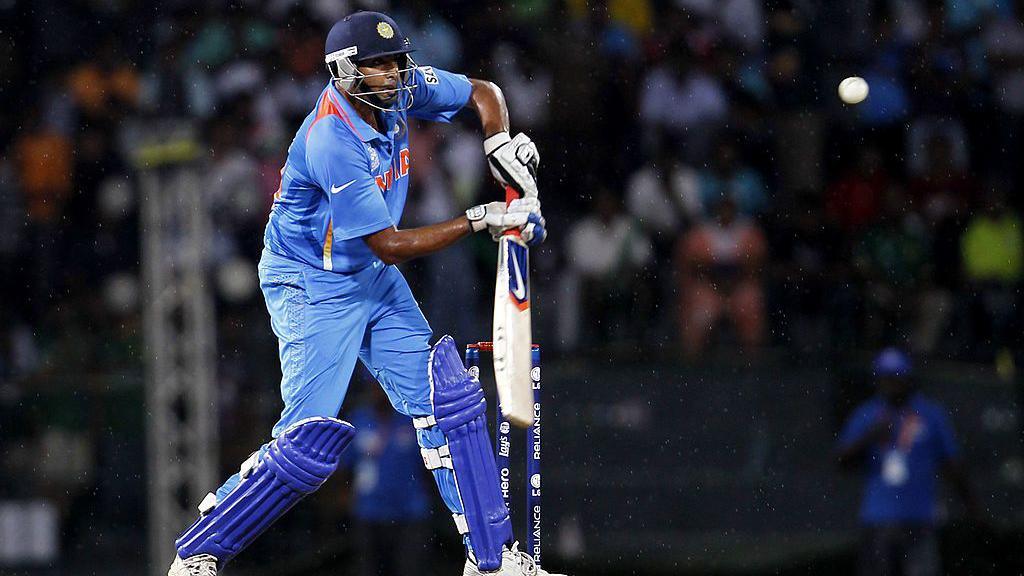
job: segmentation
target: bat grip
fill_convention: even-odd
[[[518,192],[510,185],[505,185],[505,197],[506,205],[510,204],[514,200],[520,197]],[[514,236],[518,237],[521,236],[520,229],[514,228],[505,231],[503,235],[508,236]]]

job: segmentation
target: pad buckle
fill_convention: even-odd
[[[449,445],[445,444],[437,448],[421,448],[421,454],[425,466],[427,470],[435,470],[441,468],[453,469],[453,465]]]
[[[469,532],[468,522],[465,515],[456,513],[452,515],[457,529],[459,534],[465,534]]]
[[[436,426],[437,422],[435,416],[431,415],[426,416],[413,418],[413,422],[414,428],[419,429],[417,430],[432,428],[430,427]]]

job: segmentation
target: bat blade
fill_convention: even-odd
[[[495,292],[493,327],[493,357],[496,385],[503,415],[513,424],[519,427],[527,427],[533,424],[533,400],[531,372],[531,348],[532,344],[528,252],[527,246],[518,235],[505,235],[499,241],[499,254]]]

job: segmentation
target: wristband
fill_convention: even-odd
[[[467,209],[465,213],[473,231],[474,232],[478,232],[486,227],[486,223],[483,221],[486,214],[486,206],[482,205],[478,205]]]

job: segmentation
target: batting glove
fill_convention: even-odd
[[[512,186],[522,197],[538,197],[538,189],[536,181],[536,175],[539,162],[539,151],[530,138],[523,133],[519,133],[512,139],[507,132],[500,132],[485,139],[483,144],[485,153],[493,176],[501,183]]]
[[[478,232],[487,228],[493,238],[499,236],[508,229],[521,227],[528,223],[529,212],[516,211],[509,213],[505,202],[496,201],[486,204],[474,206],[466,211],[466,216],[470,223],[474,232]]]
[[[538,198],[530,197],[514,199],[508,206],[507,213],[527,213],[527,219],[526,223],[519,227],[521,236],[528,246],[533,246],[538,245],[546,239],[546,222],[541,212],[541,204]],[[496,235],[491,234],[495,241],[500,238],[500,234]]]

